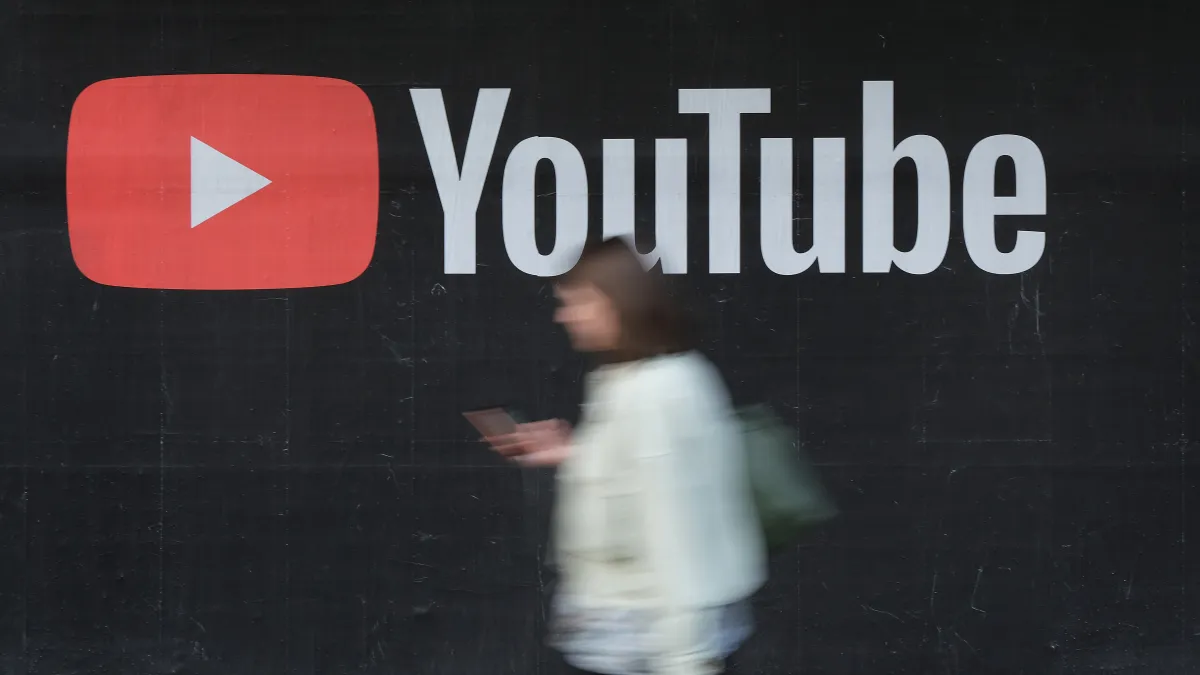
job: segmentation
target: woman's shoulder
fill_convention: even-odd
[[[705,356],[695,351],[651,357],[630,370],[626,382],[631,393],[658,398],[670,398],[677,399],[724,397],[724,383],[716,368]]]

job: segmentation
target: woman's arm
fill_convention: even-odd
[[[695,463],[708,460],[689,439],[703,432],[704,419],[693,419],[696,392],[685,389],[660,387],[646,392],[646,398],[635,412],[637,423],[631,426],[638,438],[632,443],[635,466],[644,494],[644,525],[649,563],[662,594],[662,604],[656,630],[662,656],[654,671],[658,675],[704,675],[720,672],[720,656],[708,652],[711,647],[706,639],[716,628],[703,623],[715,616],[704,607],[703,597],[709,583],[705,542],[713,535],[705,531],[704,499],[713,497],[705,482],[706,468]]]
[[[548,420],[539,422],[520,424],[515,431],[507,435],[483,438],[495,451],[519,464],[531,467],[541,467],[556,466],[564,461],[570,452],[572,431],[570,425],[562,420]]]

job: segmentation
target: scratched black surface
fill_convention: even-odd
[[[756,171],[747,168],[744,273],[731,278],[694,273],[688,282],[712,314],[710,349],[740,400],[759,395],[795,415],[845,514],[804,548],[775,561],[757,636],[741,657],[741,673],[1200,673],[1195,452],[1200,409],[1195,322],[1200,313],[1196,60],[1180,11],[1045,4],[1035,8],[931,2],[879,6],[704,2],[602,4],[602,10],[531,0],[365,3],[263,0],[251,4],[13,0],[0,9],[3,73],[0,142],[0,673],[555,673],[540,640],[546,579],[538,563],[550,488],[547,477],[503,467],[472,444],[457,411],[502,396],[537,414],[573,414],[581,367],[548,321],[551,299],[543,283],[511,269],[499,237],[501,159],[528,135],[561,135],[582,149],[594,188],[593,227],[598,225],[601,138],[691,138],[692,268],[705,262],[705,120],[675,113],[678,87],[771,86],[774,112],[745,122],[745,166],[754,167],[759,136],[799,138],[798,186],[810,182],[807,138],[847,137],[849,274],[773,277],[757,258]],[[118,76],[198,72],[274,72],[342,77],[363,86],[377,110],[383,190],[376,258],[361,279],[342,287],[287,292],[169,293],[102,288],[83,279],[69,257],[63,190],[66,127],[73,98],[92,81]],[[987,134],[1018,133],[1035,140],[1047,161],[1050,213],[1021,225],[1048,232],[1047,253],[1032,271],[1012,277],[985,276],[965,257],[958,221],[944,269],[923,277],[858,273],[861,81],[894,79],[898,138],[925,132],[945,144],[957,185],[969,149]],[[442,87],[461,153],[478,86],[512,87],[512,96],[479,213],[480,274],[453,278],[441,274],[441,211],[409,98],[409,86]],[[897,170],[899,238],[911,237],[913,173]],[[652,159],[638,159],[639,208],[651,212]]]

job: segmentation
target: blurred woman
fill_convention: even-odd
[[[554,317],[566,330],[575,349],[593,355],[598,365],[588,376],[580,424],[573,430],[561,419],[521,425],[509,436],[488,439],[496,450],[527,466],[557,466],[557,484],[552,551],[560,576],[550,628],[550,642],[578,672],[611,675],[708,675],[724,672],[724,659],[753,632],[749,598],[766,580],[765,549],[746,478],[744,456],[727,391],[716,369],[694,349],[690,327],[668,294],[661,274],[646,271],[634,250],[621,239],[611,239],[585,250],[577,266],[554,285],[559,306]]]

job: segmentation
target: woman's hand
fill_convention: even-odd
[[[536,467],[555,466],[562,462],[569,454],[571,431],[570,425],[564,421],[557,419],[518,425],[513,433],[505,435],[485,438],[495,451],[519,464]]]

